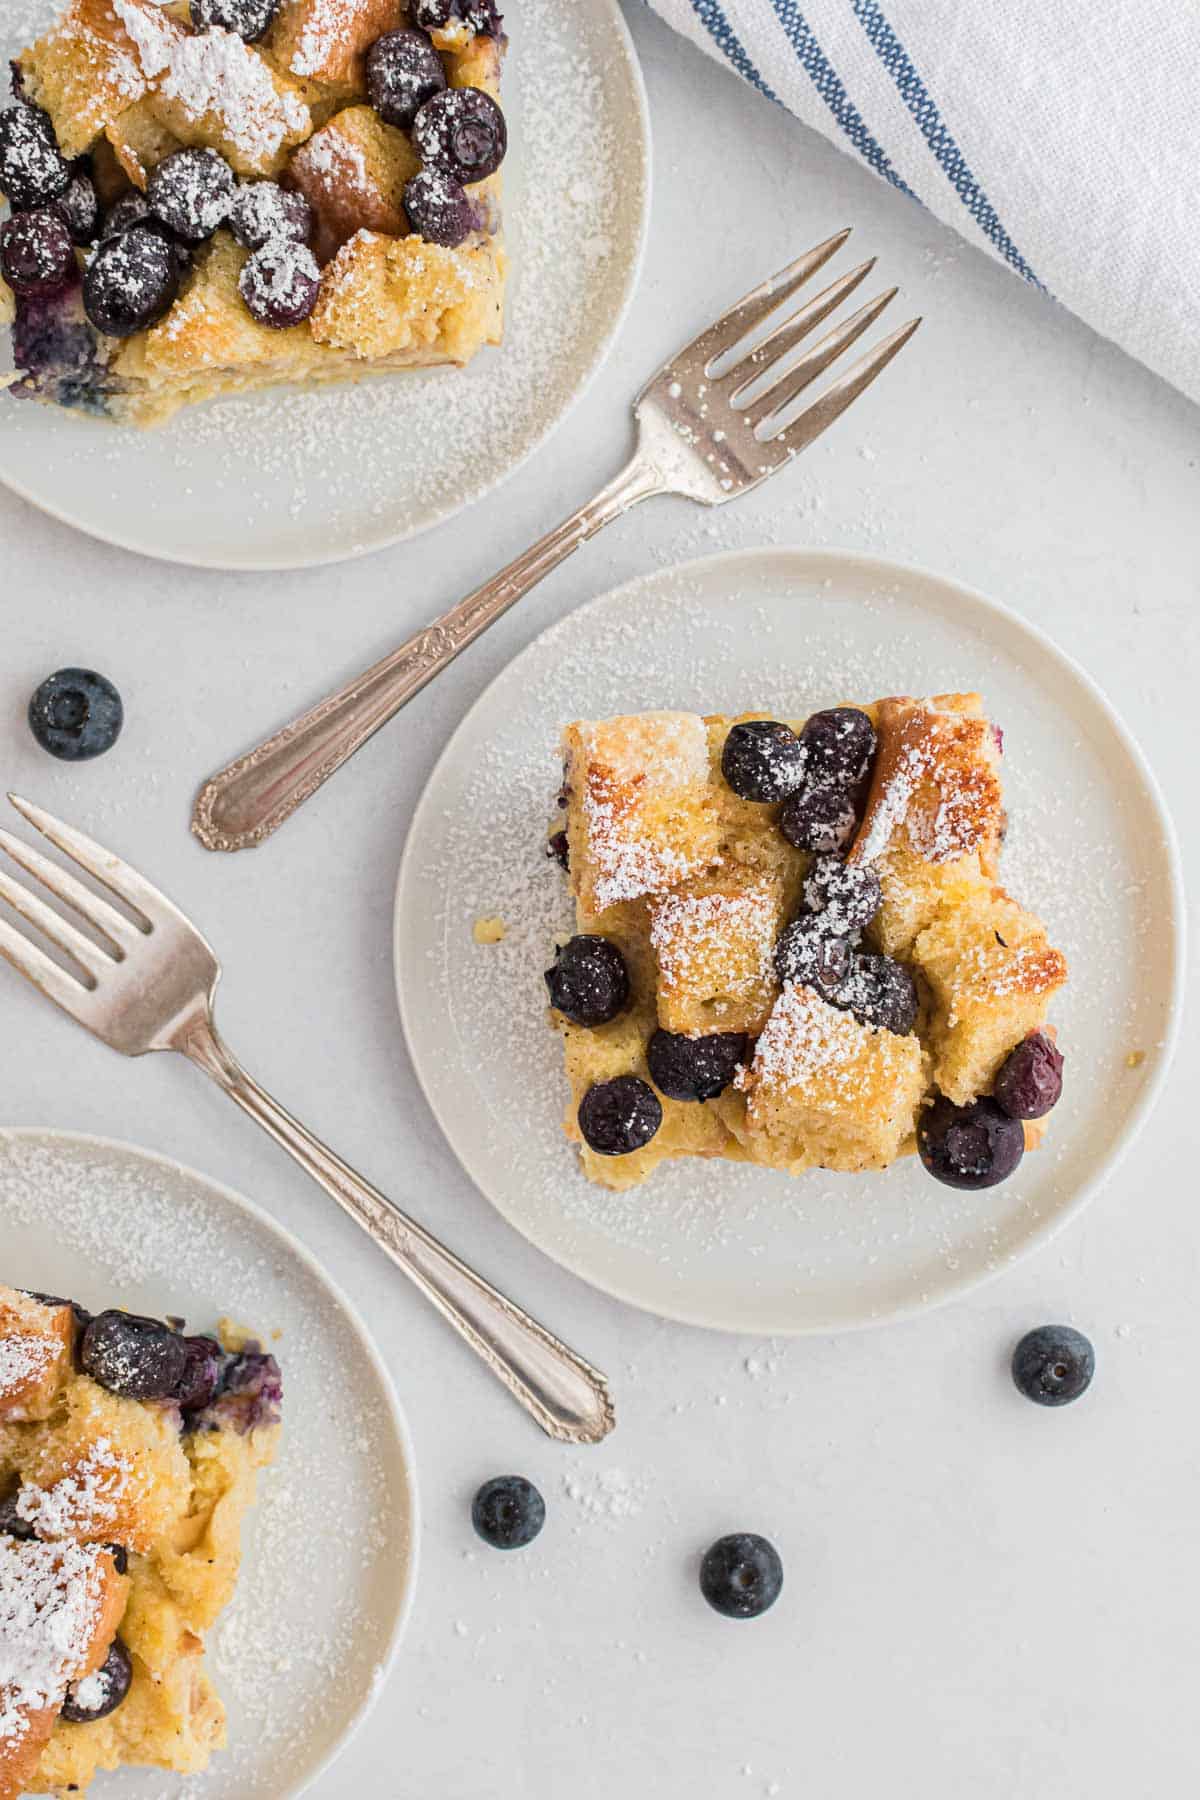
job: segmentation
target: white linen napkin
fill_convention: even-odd
[[[667,22],[908,195],[1195,399],[1200,398],[1200,7],[1195,0],[649,0]]]

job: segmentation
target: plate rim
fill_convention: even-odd
[[[647,570],[589,599],[546,626],[496,673],[458,722],[428,776],[412,814],[400,859],[393,912],[393,971],[402,1030],[420,1090],[459,1167],[501,1219],[543,1255],[593,1289],[649,1315],[688,1326],[746,1336],[746,1321],[722,1318],[678,1304],[652,1304],[582,1270],[531,1235],[479,1180],[461,1150],[429,1086],[418,1051],[420,1036],[406,1004],[401,918],[406,889],[417,880],[415,841],[435,803],[435,790],[464,733],[490,700],[493,688],[566,621],[624,596],[650,582],[688,577],[722,567],[797,559],[837,564],[882,578],[899,576],[948,590],[1027,637],[1080,684],[1103,717],[1138,774],[1160,830],[1168,872],[1166,913],[1171,945],[1170,987],[1158,1061],[1131,1110],[1124,1134],[1097,1169],[1061,1208],[1035,1223],[1011,1256],[994,1268],[985,1266],[945,1283],[937,1292],[841,1323],[771,1323],[763,1332],[771,1337],[816,1337],[885,1327],[937,1310],[1002,1277],[1028,1256],[1045,1247],[1081,1213],[1118,1170],[1140,1136],[1161,1095],[1174,1062],[1185,1005],[1187,958],[1187,913],[1179,836],[1157,777],[1140,744],[1100,684],[1038,624],[966,582],[939,573],[925,565],[837,546],[773,544],[726,550]]]
[[[170,1171],[176,1176],[201,1183],[278,1238],[328,1293],[349,1325],[379,1380],[386,1411],[397,1438],[407,1479],[407,1500],[410,1524],[407,1565],[402,1596],[391,1627],[386,1650],[376,1666],[376,1676],[337,1742],[298,1783],[280,1792],[277,1800],[299,1800],[334,1764],[366,1724],[393,1672],[414,1607],[419,1570],[421,1535],[421,1508],[412,1435],[393,1379],[358,1310],[339,1283],[330,1276],[307,1246],[271,1213],[224,1182],[165,1152],[147,1149],[128,1140],[90,1132],[52,1126],[0,1125],[0,1145],[7,1139],[52,1140],[72,1146],[128,1155]]]
[[[557,415],[536,432],[518,457],[465,498],[455,499],[420,523],[338,551],[283,557],[241,557],[233,561],[217,556],[180,555],[164,549],[151,549],[116,530],[83,525],[65,509],[34,494],[0,460],[0,484],[37,511],[93,541],[170,566],[210,570],[219,573],[282,573],[354,562],[411,541],[446,524],[496,492],[542,450],[586,396],[610,358],[640,287],[647,247],[653,191],[654,155],[648,92],[633,36],[618,0],[590,0],[593,5],[606,11],[614,28],[628,74],[640,142],[641,208],[628,275],[619,301],[578,382],[572,387]]]

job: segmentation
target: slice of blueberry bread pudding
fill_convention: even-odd
[[[563,735],[564,781],[549,851],[569,871],[578,924],[547,972],[552,1021],[562,1035],[571,1096],[565,1125],[590,1179],[617,1189],[638,1184],[668,1157],[725,1157],[797,1173],[814,1166],[850,1172],[881,1169],[914,1149],[935,1178],[961,1188],[989,1187],[1012,1173],[1061,1093],[1062,1058],[1046,1013],[1068,970],[1042,925],[997,882],[1005,825],[1000,776],[1001,738],[973,693],[840,706],[788,723],[749,713],[735,719],[666,712],[571,724]]]
[[[224,1324],[218,1336],[185,1336],[182,1326],[113,1310],[91,1316],[69,1301],[0,1286],[0,1797],[81,1791],[97,1770],[144,1763],[184,1772],[200,1771],[225,1740],[224,1710],[204,1668],[204,1633],[232,1597],[238,1573],[242,1519],[255,1498],[256,1471],[274,1458],[279,1432],[281,1381],[277,1361],[244,1334]]]
[[[438,364],[466,365],[481,347],[501,341],[506,263],[500,235],[500,171],[508,140],[498,92],[506,38],[493,0],[227,0],[71,0],[56,26],[13,61],[13,104],[0,114],[0,193],[12,211],[0,229],[0,323],[12,323],[13,394],[140,425],[156,424],[184,405],[218,394],[282,383],[307,384]]]

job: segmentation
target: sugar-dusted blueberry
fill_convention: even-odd
[[[56,204],[14,214],[0,228],[0,272],[14,292],[23,296],[53,292],[76,276],[76,259],[68,226]]]
[[[923,1114],[918,1124],[918,1151],[926,1170],[945,1185],[962,1189],[983,1189],[996,1185],[1013,1173],[1024,1154],[1024,1131],[1021,1122],[1010,1118],[991,1098],[980,1098],[966,1105],[958,1105],[940,1095]]]
[[[503,22],[494,0],[415,0],[413,15],[416,23],[427,31],[443,29],[454,19],[460,20],[478,35],[499,36]]]
[[[860,1022],[903,1036],[912,1033],[920,1006],[914,977],[906,965],[886,955],[856,951],[853,957],[849,979],[835,1002],[853,1013]]]
[[[227,219],[235,197],[236,179],[231,166],[216,150],[203,147],[186,147],[173,152],[156,165],[148,178],[146,196],[150,213],[182,241],[193,245],[204,241]]]
[[[832,935],[824,929],[820,920],[810,915],[804,915],[787,926],[777,942],[774,957],[775,974],[783,987],[792,984],[811,988],[828,1001],[836,1003],[850,976],[854,952],[848,939]]]
[[[742,799],[760,803],[771,803],[783,800],[798,789],[804,779],[805,761],[799,739],[787,725],[772,720],[758,719],[736,722],[728,732],[722,752],[721,768],[726,784]]]
[[[403,205],[412,232],[426,241],[448,248],[456,248],[481,227],[481,213],[461,184],[445,171],[435,168],[425,168],[410,180],[403,189]]]
[[[507,129],[503,113],[495,101],[481,89],[466,87],[446,90],[436,94],[422,105],[411,126],[412,143],[423,164],[442,169],[464,185],[480,181],[500,167],[507,149]]]
[[[1090,1385],[1095,1369],[1094,1347],[1083,1333],[1067,1325],[1049,1325],[1032,1330],[1021,1339],[1014,1351],[1011,1364],[1013,1379],[1019,1391],[1029,1399],[1043,1406],[1060,1406],[1079,1398]]]
[[[63,761],[87,761],[105,753],[114,746],[123,726],[124,710],[120,695],[110,681],[96,671],[78,668],[64,668],[45,678],[30,699],[28,714],[30,727],[39,744],[52,755]]]
[[[1035,1119],[1044,1116],[1057,1104],[1062,1092],[1064,1057],[1045,1032],[1033,1032],[1020,1042],[1009,1055],[996,1077],[993,1086],[993,1097],[1005,1112],[1017,1119]]]
[[[163,233],[164,229],[157,221],[150,221],[148,203],[144,194],[137,190],[131,190],[120,197],[104,212],[98,234],[102,242],[122,234],[133,227],[144,222]]]
[[[183,1412],[196,1412],[208,1405],[215,1399],[220,1388],[228,1357],[218,1341],[206,1335],[184,1336],[186,1359],[183,1374],[174,1396]]]
[[[799,736],[805,750],[807,775],[813,783],[834,783],[846,788],[856,787],[868,773],[876,748],[876,735],[869,716],[858,708],[839,707],[824,710],[810,716]]]
[[[271,239],[249,257],[239,276],[239,291],[250,313],[261,324],[273,329],[284,329],[301,324],[313,311],[320,293],[320,271],[315,258],[306,245],[283,239]]]
[[[128,1650],[120,1637],[115,1635],[103,1663],[92,1673],[69,1687],[61,1709],[62,1718],[74,1724],[91,1723],[112,1713],[126,1699],[132,1680],[132,1662]]]
[[[244,182],[236,191],[228,217],[228,225],[236,240],[249,250],[256,251],[272,239],[281,238],[303,244],[310,242],[314,223],[311,205],[303,194],[283,188],[273,181]]]
[[[569,872],[570,861],[568,833],[564,830],[560,830],[551,834],[546,843],[546,855],[551,859],[557,862],[564,872]]]
[[[630,995],[628,971],[621,951],[612,941],[597,934],[577,934],[557,950],[554,963],[544,974],[551,1005],[573,1023],[585,1027],[595,1027],[608,1022],[622,1010]]]
[[[92,176],[90,158],[83,156],[70,163],[70,180],[64,193],[55,203],[64,217],[73,242],[81,246],[92,243],[96,239],[99,217],[99,202]]]
[[[84,1333],[80,1349],[80,1363],[85,1373],[107,1390],[122,1396],[140,1400],[173,1398],[177,1394],[187,1366],[187,1347],[184,1339],[160,1320],[108,1309],[92,1319]]]
[[[398,29],[384,33],[372,43],[366,54],[365,65],[367,93],[371,104],[382,119],[391,125],[407,130],[426,101],[447,88],[447,77],[441,58],[424,30]]]
[[[472,1501],[472,1523],[477,1534],[495,1549],[508,1550],[524,1547],[536,1538],[544,1526],[546,1511],[544,1499],[536,1486],[526,1478],[516,1475],[494,1477],[479,1488]]]
[[[743,1033],[723,1033],[689,1037],[659,1029],[651,1036],[647,1049],[647,1059],[652,1079],[660,1092],[675,1100],[701,1102],[714,1098],[726,1089],[746,1057],[748,1040]]]
[[[841,852],[850,844],[858,827],[859,811],[853,791],[834,783],[806,784],[785,800],[779,818],[779,826],[785,838],[797,849],[821,853]]]
[[[805,881],[803,890],[804,902],[810,912],[820,916],[823,927],[832,934],[845,937],[864,929],[876,916],[882,903],[882,892],[877,874],[869,863],[845,862],[837,855],[823,855],[816,858]]]
[[[83,281],[83,305],[88,318],[100,333],[121,339],[156,323],[169,309],[177,295],[181,268],[171,246],[158,232],[139,224],[101,243],[88,264]]]
[[[256,42],[264,36],[270,25],[278,6],[278,0],[190,0],[189,10],[192,23],[197,31],[206,32],[218,28],[235,34],[247,42]]]
[[[60,153],[49,117],[40,107],[21,101],[0,114],[0,190],[16,211],[44,205],[61,197],[70,184],[70,167]]]
[[[634,1076],[627,1074],[593,1085],[584,1096],[578,1111],[578,1122],[585,1141],[597,1154],[614,1156],[629,1154],[643,1147],[653,1139],[661,1125],[663,1116],[661,1103],[651,1086]]]
[[[767,1539],[755,1533],[732,1533],[719,1539],[704,1553],[700,1570],[700,1589],[708,1604],[724,1616],[737,1619],[756,1618],[770,1608],[778,1598],[783,1584],[783,1567],[778,1552]]]

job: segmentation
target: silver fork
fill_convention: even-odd
[[[746,344],[842,246],[849,235],[848,228],[823,242],[752,291],[679,352],[651,379],[634,403],[639,443],[627,467],[592,499],[497,575],[371,668],[204,783],[196,799],[191,829],[207,849],[232,851],[257,845],[272,833],[380,728],[512,605],[596,532],[644,499],[669,492],[711,506],[732,501],[784,467],[840,416],[899,352],[921,323],[914,318],[863,355],[793,420],[785,417],[795,400],[873,324],[898,290],[888,289],[829,331],[794,360],[794,353],[874,268],[874,258],[849,271],[779,322],[751,348]]]
[[[211,1004],[221,968],[210,945],[174,904],[128,865],[77,830],[11,793],[11,804],[58,849],[131,910],[132,920],[58,863],[0,827],[0,849],[92,929],[99,943],[24,885],[0,869],[0,898],[71,961],[70,972],[4,918],[0,918],[0,954],[84,1028],[125,1056],[172,1050],[187,1056],[280,1144],[371,1237],[434,1305],[551,1437],[571,1443],[597,1443],[613,1429],[616,1417],[605,1378],[400,1211],[288,1113],[239,1066],[216,1032]]]

